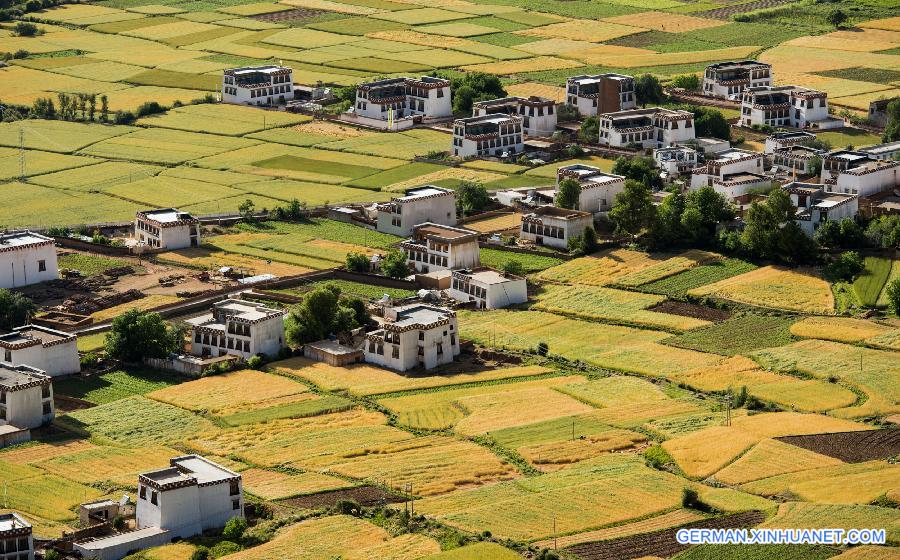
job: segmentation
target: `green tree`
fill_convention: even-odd
[[[836,280],[851,281],[863,271],[865,267],[864,260],[857,251],[846,251],[838,256],[827,268],[827,273]]]
[[[695,74],[684,74],[673,77],[672,81],[672,85],[677,88],[680,88],[691,91],[695,91],[700,89],[700,78]]]
[[[247,523],[245,519],[241,517],[233,517],[226,523],[222,533],[222,536],[231,541],[239,542],[242,539],[243,535],[247,528]]]
[[[182,351],[184,344],[184,338],[186,330],[183,326],[169,326],[159,313],[146,312],[136,309],[132,309],[120,315],[113,320],[110,330],[106,338],[105,347],[107,355],[125,362],[135,363],[140,362],[145,358],[163,358],[174,352]]]
[[[611,173],[625,176],[628,179],[639,181],[652,190],[660,190],[663,186],[663,182],[652,158],[644,157],[635,157],[629,158],[622,156],[616,160]]]
[[[100,114],[100,121],[103,123],[107,123],[109,120],[109,112],[108,99],[107,95],[104,94],[100,96],[101,107]]]
[[[891,142],[900,141],[900,97],[888,103],[886,108],[887,122],[882,137],[882,141],[886,143]]]
[[[803,263],[811,261],[815,256],[816,246],[815,241],[803,233],[798,224],[793,220],[795,211],[789,196],[785,191],[779,189],[772,192],[764,203],[754,202],[748,210],[745,219],[745,227],[741,236],[740,245],[742,249],[752,256],[762,259],[777,259],[794,263]]]
[[[886,293],[889,306],[895,314],[900,315],[900,278],[895,278],[889,282],[886,287]]]
[[[0,289],[0,329],[9,331],[16,327],[27,324],[37,310],[37,307],[32,300],[17,292],[12,292],[6,289]]]
[[[394,278],[404,278],[410,274],[410,270],[407,264],[406,255],[401,251],[395,250],[388,253],[382,260],[380,265],[382,274]]]
[[[599,119],[595,116],[590,116],[583,120],[582,124],[580,126],[578,136],[582,141],[590,143],[596,143],[599,139]]]
[[[661,84],[658,78],[651,74],[643,74],[635,79],[635,93],[637,100],[644,108],[648,103],[653,104],[662,103],[666,98]]]
[[[557,190],[555,203],[557,207],[568,209],[578,209],[581,187],[580,183],[574,178],[568,177],[560,180]]]
[[[815,231],[814,238],[820,245],[832,248],[847,248],[860,247],[865,243],[866,239],[865,233],[859,224],[854,220],[849,217],[839,221],[831,220],[825,222]]]
[[[370,264],[370,260],[368,256],[360,252],[349,252],[346,256],[346,261],[345,263],[347,270],[355,272],[369,272]]]
[[[519,260],[512,259],[503,263],[501,267],[502,271],[507,274],[517,276],[522,276],[524,273],[524,268],[522,264]]]
[[[568,251],[574,255],[581,256],[592,254],[597,251],[598,247],[596,230],[591,226],[587,226],[581,234],[570,238],[568,242]]]
[[[871,221],[865,231],[865,235],[871,244],[883,248],[888,248],[900,246],[900,215],[886,215],[877,217]]]
[[[826,19],[827,22],[832,25],[836,28],[840,28],[845,22],[849,20],[849,17],[846,12],[839,8],[835,8],[837,9],[832,10],[827,14]]]
[[[306,293],[302,302],[292,308],[286,320],[285,329],[285,336],[289,343],[296,346],[323,339],[332,334],[338,334],[346,332],[360,326],[356,321],[357,312],[350,305],[346,299],[341,299],[341,289],[331,283]]]
[[[656,208],[652,202],[650,189],[642,183],[634,180],[628,179],[622,192],[616,196],[613,207],[609,214],[611,221],[615,224],[617,233],[630,235],[633,241],[644,231],[653,227],[656,219]]]
[[[690,243],[703,245],[711,243],[714,239],[716,229],[719,224],[733,220],[735,215],[735,210],[725,196],[717,192],[711,186],[704,186],[699,189],[690,191],[686,197],[685,210],[680,221],[685,237]]]
[[[39,29],[35,24],[27,22],[20,22],[22,21],[16,23],[13,29],[14,34],[21,37],[32,37],[38,34]]]
[[[238,206],[238,212],[243,219],[247,221],[253,221],[254,218],[255,204],[251,199],[246,199]]]
[[[456,188],[457,204],[465,213],[477,212],[482,211],[490,202],[490,196],[486,188],[480,183],[469,181],[464,181]]]
[[[653,243],[656,247],[663,248],[680,243],[685,236],[682,226],[682,217],[684,213],[686,202],[685,196],[681,192],[676,192],[664,198],[662,202],[657,208],[657,218],[654,223],[654,227],[652,233]]]
[[[713,137],[725,140],[731,140],[731,127],[727,120],[722,112],[716,109],[708,107],[693,107],[689,110],[695,115],[694,124],[696,137]]]

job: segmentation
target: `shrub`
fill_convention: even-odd
[[[80,361],[81,367],[95,367],[100,361],[100,357],[96,354],[90,352],[81,357]]]
[[[864,260],[857,251],[847,251],[838,256],[838,258],[827,267],[827,273],[835,279],[839,280],[850,281],[865,269]]]
[[[549,352],[549,347],[548,343],[542,341],[538,343],[537,348],[537,353],[542,356],[547,356]]]
[[[141,117],[165,112],[166,109],[157,102],[153,101],[151,102],[146,102],[140,105],[137,110],[137,117]]]
[[[216,559],[222,557],[241,551],[242,547],[237,543],[226,540],[218,543],[209,549],[209,558]]]
[[[692,488],[684,487],[682,494],[682,507],[689,509],[701,509],[703,505],[696,490]]]
[[[117,531],[121,531],[125,529],[126,525],[125,520],[121,515],[116,515],[113,519],[111,523],[112,527]],[[46,560],[46,555],[45,558]]]
[[[362,510],[361,506],[357,501],[342,499],[335,502],[334,511],[337,513],[348,515],[359,515]]]
[[[733,408],[741,408],[746,404],[748,397],[747,386],[742,386],[738,394],[734,396],[733,401]]]
[[[502,265],[502,269],[504,273],[517,276],[522,276],[524,272],[523,266],[521,262],[517,260],[509,260]]]
[[[893,310],[894,313],[900,315],[900,278],[895,278],[888,283],[886,287],[886,293],[888,300],[889,307]]]
[[[39,29],[35,24],[27,22],[17,22],[14,28],[14,34],[18,36],[25,37],[33,37],[39,33]]]
[[[204,546],[198,546],[193,552],[191,556],[191,560],[208,560],[210,557],[210,552],[208,548]]]
[[[56,550],[52,549],[47,549],[44,553],[44,560],[57,560],[61,559],[59,554]]]
[[[381,270],[384,275],[394,278],[404,278],[410,274],[409,266],[407,264],[405,255],[402,251],[394,250],[389,253],[381,262]]]
[[[700,82],[699,77],[695,74],[684,74],[673,77],[672,84],[675,87],[687,90],[699,90],[700,86]]]
[[[258,354],[253,356],[248,360],[247,365],[250,369],[260,370],[265,363],[264,358]]]
[[[368,272],[370,263],[369,258],[364,254],[360,252],[351,252],[346,255],[346,266],[349,271],[358,272]]]
[[[673,459],[665,449],[660,445],[655,445],[648,448],[644,451],[644,459],[647,466],[657,469],[661,469],[668,465],[674,463]]]
[[[222,533],[223,537],[231,541],[240,541],[247,528],[247,523],[245,519],[241,517],[232,517],[226,524]]]

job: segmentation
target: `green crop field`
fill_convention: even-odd
[[[686,333],[666,340],[667,344],[701,351],[727,355],[740,354],[758,349],[786,345],[794,341],[789,328],[795,322],[795,318],[759,315],[751,313],[746,313],[709,326]]]
[[[701,265],[662,279],[642,284],[639,288],[640,290],[675,297],[682,297],[690,290],[754,270],[755,265],[736,259],[727,258],[720,261]]]
[[[180,383],[184,380],[176,375],[149,369],[139,370],[118,370],[101,375],[83,379],[75,378],[59,381],[54,384],[55,391],[60,394],[85,400],[97,404],[104,404],[137,395],[142,395],[172,385]]]
[[[866,257],[865,262],[865,269],[857,279],[853,282],[853,291],[861,303],[867,307],[875,307],[878,303],[881,292],[891,273],[893,263],[892,259],[875,257]]]

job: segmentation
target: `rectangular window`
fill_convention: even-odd
[[[4,354],[4,361],[8,362],[12,362],[12,355],[11,350],[6,350]]]
[[[46,261],[44,260],[39,260],[38,263],[38,268],[39,272],[43,272],[46,271]]]
[[[235,479],[230,481],[230,496],[234,496],[239,494],[239,481]]]
[[[158,505],[158,495],[157,491],[152,491],[151,496],[150,502],[154,505]]]
[[[146,487],[144,486],[140,486],[139,493],[140,500],[141,499],[146,500]]]
[[[47,402],[43,403],[43,415],[47,415],[51,414],[52,410],[52,405],[50,402]]]
[[[232,503],[232,509],[235,510],[235,511],[240,509],[240,500],[233,500]]]

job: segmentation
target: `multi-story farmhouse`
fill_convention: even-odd
[[[750,60],[717,63],[707,66],[702,82],[702,91],[705,95],[722,98],[728,98],[741,93],[746,89],[751,87],[772,86],[772,72],[771,65]]]
[[[486,101],[481,101],[473,103],[473,117],[489,115],[513,115],[522,117],[523,132],[529,136],[539,136],[546,137],[550,136],[555,132],[557,123],[556,104],[553,100],[545,98],[533,96],[526,98],[513,96]]]
[[[138,476],[138,496],[136,508],[136,530],[74,544],[75,549],[84,559],[119,560],[134,551],[169,543],[174,539],[190,538],[209,530],[222,529],[231,518],[242,518],[244,501],[241,475],[198,455],[188,455],[171,459],[169,468],[143,473]]]
[[[189,213],[179,211],[172,208],[137,212],[135,222],[135,236],[138,241],[153,249],[167,249],[172,250],[199,246],[201,242],[200,221]]]
[[[397,119],[420,116],[426,119],[443,118],[452,116],[450,81],[434,77],[424,76],[420,78],[405,77],[391,78],[357,85],[354,113],[359,116],[379,120]]]
[[[615,112],[631,109],[636,106],[636,100],[634,84],[634,78],[630,76],[612,73],[593,75],[580,75],[567,78],[566,85],[566,98],[567,104],[574,106],[582,116],[595,116],[599,114]]]
[[[214,304],[212,312],[186,321],[191,326],[191,354],[198,356],[218,356],[233,355],[248,359],[258,354],[274,358],[285,345],[285,329],[284,325],[285,311],[271,308],[259,303],[234,299],[227,299]]]
[[[787,126],[797,128],[826,129],[843,127],[843,121],[829,116],[827,93],[797,86],[768,86],[747,88],[742,94],[740,124],[744,126]]]
[[[563,249],[567,248],[570,239],[580,236],[586,228],[593,225],[593,215],[589,212],[564,209],[551,206],[542,206],[521,217],[520,238],[541,245]]]
[[[806,234],[811,237],[820,226],[828,220],[837,221],[847,218],[852,218],[857,215],[859,195],[835,194],[827,191],[825,185],[793,182],[782,187],[789,195],[792,203],[797,209],[795,220]]]
[[[711,186],[718,192],[730,199],[743,195],[754,189],[771,185],[771,179],[763,174],[764,170],[764,154],[737,149],[730,149],[718,154],[713,158],[706,160],[705,164],[692,170],[690,189],[694,190],[707,186]]]
[[[826,184],[830,183],[834,184],[840,174],[851,169],[863,166],[870,163],[875,163],[881,160],[877,156],[857,150],[835,150],[824,155],[822,163],[821,178],[822,182]]]
[[[900,141],[893,142],[875,145],[862,148],[858,148],[860,152],[866,153],[883,160],[887,160],[896,159],[899,154],[900,156]]]
[[[615,147],[625,147],[636,145],[642,148],[659,148],[689,141],[695,139],[695,130],[693,124],[694,117],[691,112],[654,107],[643,109],[636,109],[600,114],[599,144]]]
[[[26,325],[14,329],[11,333],[0,335],[0,358],[3,362],[14,365],[27,365],[38,369],[52,377],[80,373],[80,360],[77,347],[77,338],[75,334],[67,333],[38,325]]]
[[[816,134],[806,131],[776,131],[768,136],[765,141],[764,153],[768,155],[772,154],[777,150],[798,145],[803,145],[816,139]]]
[[[526,302],[527,298],[527,287],[525,278],[504,273],[490,268],[483,267],[474,269],[465,269],[453,271],[451,279],[451,286],[448,292],[449,296],[460,302],[475,302],[477,309],[495,309]]]
[[[689,146],[672,146],[670,147],[658,148],[653,150],[653,157],[656,164],[669,178],[678,176],[682,174],[688,173],[694,168],[698,166],[698,152]]]
[[[580,184],[581,188],[577,210],[594,213],[608,211],[612,208],[616,195],[624,190],[625,177],[604,172],[593,166],[582,164],[574,164],[558,168],[556,187],[558,191],[560,181],[569,178],[575,179]]]
[[[292,75],[292,68],[274,65],[228,69],[223,72],[222,99],[224,103],[255,105],[265,105],[282,104],[294,99],[294,91]]]
[[[773,166],[797,175],[807,175],[815,173],[814,164],[817,160],[820,164],[823,151],[806,146],[800,145],[793,146],[777,149],[772,155]]]
[[[381,329],[369,333],[364,344],[365,361],[400,371],[405,371],[419,366],[429,369],[451,362],[460,352],[457,325],[456,313],[446,308],[423,304],[413,304],[405,306],[387,308],[384,312],[384,318]]]
[[[418,273],[426,273],[438,270],[453,270],[463,268],[473,268],[479,266],[480,258],[478,239],[478,232],[466,229],[427,222],[414,227],[410,238],[400,243],[400,248],[406,253],[408,266]]]
[[[0,233],[0,288],[10,288],[21,287],[58,278],[57,257],[54,240],[49,237],[27,231],[14,233]]]
[[[483,115],[455,120],[453,124],[453,155],[464,158],[473,157],[493,156],[500,157],[506,154],[510,155],[522,152],[524,148],[523,129],[523,117],[516,115],[494,114]]]
[[[868,162],[840,173],[834,183],[826,182],[826,190],[833,193],[852,194],[857,194],[861,197],[867,197],[900,186],[900,161],[876,161]]]
[[[456,225],[456,194],[454,190],[430,185],[426,185],[405,191],[404,197],[393,198],[390,202],[377,204],[377,231],[400,236],[409,236],[415,225],[427,222],[450,226]]]
[[[0,514],[0,560],[34,560],[34,554],[32,530],[31,524],[18,514],[14,512]]]
[[[23,429],[36,428],[51,422],[55,415],[53,396],[52,379],[40,370],[29,366],[21,365],[16,366],[0,363],[0,425],[8,425]]]

